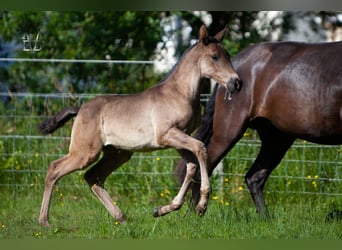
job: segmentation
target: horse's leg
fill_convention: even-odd
[[[270,217],[269,216],[268,210],[264,200],[263,193],[264,186],[268,177],[275,168],[280,162],[284,155],[294,142],[295,138],[292,137],[283,133],[268,123],[265,123],[257,129],[259,135],[262,143],[260,151],[256,159],[247,173],[245,177],[245,180],[255,205],[258,213],[259,213],[266,218]]]
[[[115,205],[112,199],[105,189],[104,187],[104,183],[107,177],[115,170],[124,163],[128,161],[131,157],[133,153],[131,152],[117,149],[111,146],[106,146],[103,150],[103,156],[99,162],[98,162],[90,169],[85,173],[84,177],[93,192],[116,221],[122,222],[126,219],[124,215],[117,205]]]
[[[180,208],[184,202],[184,199],[196,172],[196,165],[192,163],[188,163],[186,166],[186,174],[184,180],[178,193],[172,201],[171,204],[159,208],[155,208],[153,215],[155,217],[162,216],[167,214]]]
[[[208,161],[207,165],[208,175],[211,176],[215,168],[218,164],[225,156],[235,145],[239,141],[243,135],[247,128],[246,120],[245,115],[237,113],[231,113],[230,110],[224,111],[216,109],[217,110],[214,117],[213,126],[213,133],[209,143],[207,146],[208,157]],[[195,179],[196,181],[192,183],[192,199],[194,204],[198,203],[200,196],[200,189],[201,181],[197,171]]]
[[[45,186],[39,219],[39,223],[44,226],[49,226],[49,221],[48,217],[50,202],[54,185],[61,177],[77,170],[83,169],[91,164],[97,160],[99,152],[95,151],[85,151],[79,150],[81,151],[70,151],[69,154],[59,159],[52,162],[49,166],[45,181]]]
[[[203,143],[196,139],[186,134],[180,130],[176,128],[172,128],[163,136],[157,141],[162,145],[172,147],[178,149],[184,149],[192,152],[196,156],[199,163],[201,176],[201,182],[200,191],[201,195],[200,200],[195,210],[200,214],[204,214],[206,210],[210,191],[210,186],[209,179],[207,171],[207,152],[205,147]],[[181,188],[175,198],[170,205],[165,206],[161,207],[154,212],[154,216],[161,216],[180,208],[184,202],[186,191],[191,181],[187,180],[188,181],[183,182]],[[188,177],[191,177],[193,175],[194,163],[188,163],[187,166]]]

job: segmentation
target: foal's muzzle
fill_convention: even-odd
[[[240,91],[242,87],[242,80],[241,82],[240,78],[236,77],[237,78],[233,78],[229,79],[229,80],[226,87],[228,88],[226,89],[232,93],[236,91]]]
[[[230,95],[236,91],[240,91],[242,87],[242,80],[241,82],[240,78],[236,77],[237,78],[231,78],[226,85],[226,90],[225,101],[226,99],[230,100],[232,99]]]

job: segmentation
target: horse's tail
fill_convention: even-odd
[[[201,124],[199,128],[194,137],[199,140],[202,141],[206,147],[209,143],[213,133],[213,120],[215,108],[215,102],[218,85],[219,84],[216,84],[213,90],[212,94],[206,107],[205,113],[202,119]],[[179,184],[182,184],[185,177],[186,171],[186,163],[183,158],[181,158],[174,170],[174,174]]]
[[[69,107],[64,109],[56,115],[47,119],[42,123],[38,126],[38,128],[41,134],[48,134],[53,132],[63,125],[69,120],[73,117],[77,115],[81,107],[75,106],[71,107]]]

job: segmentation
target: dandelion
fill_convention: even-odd
[[[212,196],[212,200],[216,200],[220,197],[217,196]]]
[[[228,183],[229,181],[228,177],[227,179],[226,177],[224,180],[225,183]]]
[[[249,133],[245,132],[243,136],[244,137],[248,137],[249,135]]]
[[[229,206],[229,202],[227,200],[225,203],[225,206]]]
[[[160,196],[162,197],[169,198],[170,196],[170,191],[168,189],[164,189],[161,193],[160,191]]]
[[[241,187],[240,185],[238,188],[239,191],[242,191],[243,189],[242,185]]]
[[[39,237],[43,235],[42,234],[39,230],[39,232],[35,232],[34,235],[35,237]]]
[[[116,226],[117,226],[121,223],[119,221],[115,221],[114,224]]]
[[[159,161],[162,159],[160,157],[156,157],[156,160]]]

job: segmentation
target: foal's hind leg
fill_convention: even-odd
[[[59,159],[52,162],[49,167],[48,170],[45,181],[45,186],[41,208],[40,213],[39,219],[39,223],[44,226],[49,226],[49,221],[48,216],[51,198],[54,185],[61,177],[75,171],[86,167],[95,161],[98,157],[98,153],[96,152],[91,153],[87,154],[86,152],[82,151],[75,152],[69,152],[69,154]]]
[[[91,188],[93,192],[112,216],[117,221],[121,222],[125,220],[125,216],[119,208],[119,207],[115,205],[112,199],[105,189],[104,187],[104,183],[107,177],[115,170],[124,163],[130,159],[133,153],[131,152],[117,149],[111,146],[106,146],[103,150],[103,156],[99,162],[86,172],[84,177]]]

